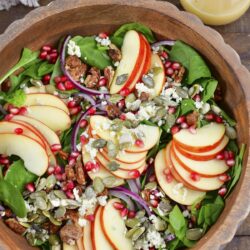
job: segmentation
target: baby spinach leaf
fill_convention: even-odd
[[[147,27],[142,24],[138,23],[129,23],[123,25],[115,31],[115,32],[111,37],[111,42],[118,46],[119,47],[121,47],[123,42],[124,37],[127,31],[132,30],[133,30],[137,31],[141,33],[145,36],[149,43],[152,43],[156,41],[156,40],[151,30]]]
[[[180,115],[184,115],[190,112],[195,110],[196,109],[194,103],[195,102],[191,99],[183,99],[180,106]]]
[[[210,99],[214,97],[214,93],[217,87],[218,83],[218,81],[214,79],[203,79],[200,83],[200,84],[203,88],[204,89],[202,97],[202,101],[205,103],[206,102]]]
[[[186,76],[184,80],[187,84],[191,84],[195,81],[201,78],[209,78],[211,77],[211,73],[208,67],[202,57],[190,46],[180,41],[176,41],[169,54],[171,60],[179,62],[186,68],[187,72]]]
[[[4,178],[5,180],[14,186],[21,192],[23,192],[25,184],[32,182],[34,182],[37,178],[37,176],[30,172],[25,169],[24,163],[22,160],[18,160],[12,164],[6,173],[5,177]]]
[[[168,243],[168,248],[169,250],[173,250],[177,249],[178,246],[180,242],[181,241],[177,238]]]
[[[14,105],[14,106],[18,107],[22,106],[25,102],[26,98],[26,95],[23,90],[19,89],[20,90],[16,90],[16,91],[9,94],[4,93],[0,93],[0,97],[5,101],[9,103]]]
[[[46,61],[42,62],[39,66],[38,71],[38,76],[40,77],[44,75],[48,74],[52,72],[54,68],[54,64],[51,64]]]
[[[16,215],[21,218],[26,217],[27,213],[27,212],[24,200],[19,190],[16,188],[11,184],[5,180],[1,179],[3,180],[0,180],[0,200],[10,208],[14,213]]]
[[[235,155],[237,155],[239,150],[236,140],[229,140],[228,145],[227,143],[226,149],[234,152]]]
[[[100,69],[104,69],[106,67],[111,65],[112,64],[106,50],[102,51],[98,49],[97,42],[96,42],[94,37],[93,36],[83,37],[79,36],[75,36],[75,37],[71,39],[80,47],[81,53],[81,59],[91,66],[94,66]]]
[[[64,73],[62,73],[60,59],[58,58],[54,66],[50,81],[50,84],[55,85],[54,79],[56,76],[60,76]]]
[[[18,63],[9,70],[4,76],[0,78],[0,86],[3,81],[4,81],[17,70],[21,68],[30,63],[38,58],[39,52],[37,51],[34,52],[27,48],[24,48],[20,59]]]

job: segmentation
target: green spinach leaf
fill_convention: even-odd
[[[180,116],[184,115],[190,112],[195,110],[196,109],[195,106],[194,101],[191,99],[183,99],[180,106]]]
[[[209,78],[211,77],[211,73],[208,67],[202,57],[190,46],[180,41],[176,41],[169,54],[171,60],[179,62],[186,68],[187,72],[184,82],[188,84],[192,84],[195,81],[201,78]]]
[[[54,64],[51,64],[46,61],[45,61],[41,63],[38,69],[38,76],[40,77],[44,75],[48,74],[52,72],[54,68]]]
[[[54,66],[50,81],[50,84],[55,85],[54,78],[58,76],[60,76],[64,73],[62,73],[60,59],[58,58]]]
[[[0,98],[1,98],[5,101],[11,104],[12,104],[17,107],[21,107],[25,102],[26,98],[26,95],[23,90],[19,89],[20,90],[16,90],[16,91],[9,94],[3,93],[5,92],[0,93]]]
[[[204,89],[202,97],[202,101],[205,103],[206,102],[210,99],[214,97],[214,94],[218,84],[218,81],[214,79],[203,79],[200,83],[200,84],[203,88]]]

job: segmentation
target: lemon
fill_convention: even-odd
[[[244,14],[246,12],[250,5],[250,0],[181,0],[181,3],[184,9],[195,14],[202,19],[204,23],[211,25],[222,25],[227,24],[234,21]]]

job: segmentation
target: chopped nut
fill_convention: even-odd
[[[87,69],[87,65],[83,63],[82,62],[78,57],[74,55],[75,56],[69,56],[66,58],[65,67],[68,71],[71,76],[74,80],[79,81],[81,77],[85,75]]]
[[[79,213],[75,210],[67,210],[64,216],[64,219],[68,220],[69,219],[73,221],[73,222],[77,222],[79,217],[78,214]]]
[[[97,195],[100,196],[107,196],[108,194],[108,189],[106,187],[102,192]]]
[[[95,67],[91,67],[91,69],[89,71],[90,74],[88,74],[84,82],[84,84],[87,86],[85,87],[91,88],[95,88],[97,87],[100,76],[100,71],[99,69]]]
[[[83,166],[81,162],[77,162],[76,167],[75,165],[76,179],[77,183],[81,185],[84,185],[86,182],[84,171]]]
[[[121,112],[119,108],[114,104],[110,104],[106,106],[106,110],[108,115],[108,117],[113,119],[119,117],[121,114]]]
[[[120,50],[113,44],[110,44],[109,48],[110,46],[110,48],[108,52],[109,55],[113,62],[118,62],[122,59],[122,55]]]
[[[19,234],[23,234],[26,230],[27,229],[20,224],[19,223],[16,219],[12,218],[8,218],[10,219],[5,220],[5,222],[9,228],[11,228],[15,233]]]
[[[146,189],[142,191],[141,194],[143,199],[148,202],[150,201],[150,190]]]
[[[114,77],[114,72],[115,74],[114,68],[113,70],[112,66],[109,66],[105,68],[104,71],[104,75],[105,77],[108,81],[108,85],[109,87]]]
[[[193,112],[187,115],[186,117],[186,121],[189,126],[193,126],[194,125],[196,126],[199,116],[199,113],[197,111],[193,111]]]
[[[181,67],[178,71],[177,69],[172,76],[172,77],[176,83],[180,83],[182,80],[185,73],[185,69],[182,65]]]
[[[76,178],[75,172],[73,168],[71,166],[67,165],[65,168],[66,179],[69,180],[75,180]]]
[[[60,226],[57,226],[50,222],[50,221],[46,221],[48,222],[43,223],[42,228],[46,230],[51,234],[55,234],[56,233],[60,230]]]
[[[136,88],[134,92],[136,97],[142,101],[147,101],[149,99],[150,95],[149,93],[143,92],[139,94],[137,89]]]
[[[78,240],[78,239],[82,237],[82,232],[81,228],[77,227],[78,226],[71,224],[67,224],[69,225],[65,225],[60,231],[60,236],[62,241],[68,244],[72,244],[72,242],[74,242]]]

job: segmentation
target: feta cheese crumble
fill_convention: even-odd
[[[155,96],[155,91],[152,87],[152,89],[147,87],[144,83],[137,83],[135,87],[138,92],[139,98],[140,96],[143,92],[149,94],[150,96],[151,97]]]
[[[68,48],[67,53],[72,56],[74,56],[74,55],[80,58],[81,56],[81,54],[80,47],[77,45],[76,44],[73,40],[70,40],[67,46]]]

